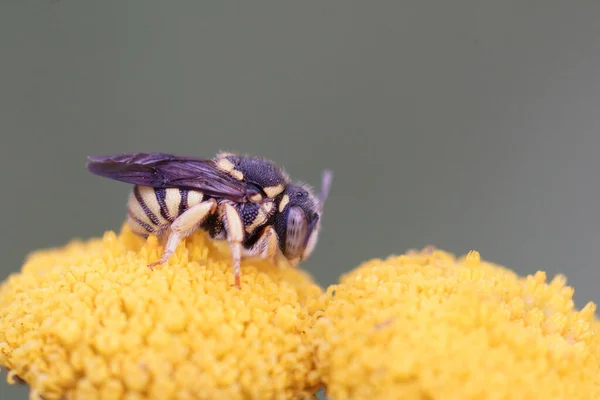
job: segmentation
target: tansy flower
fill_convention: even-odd
[[[151,271],[145,266],[159,257],[161,250],[156,238],[141,240],[124,227],[119,235],[109,231],[100,239],[72,243],[63,248],[36,252],[29,256],[21,272],[10,277],[0,288],[0,364],[9,370],[9,381],[22,380],[30,386],[32,399],[38,395],[48,399],[223,399],[256,398],[298,399],[314,392],[313,386],[318,383],[311,347],[302,334],[310,320],[312,299],[320,297],[321,289],[300,269],[274,267],[267,262],[249,261],[242,264],[242,290],[232,286],[232,273],[227,245],[210,241],[200,230],[180,246],[168,263]]]
[[[572,299],[573,289],[565,285],[565,276],[559,275],[548,284],[544,272],[523,278],[504,268],[482,261],[476,251],[460,259],[441,251],[426,249],[400,256],[366,262],[342,278],[340,284],[330,287],[322,300],[322,311],[315,314],[315,322],[309,336],[317,351],[317,368],[330,399],[566,399],[600,400],[600,343],[594,303],[589,303],[580,311],[575,310]]]
[[[431,248],[397,257],[365,262],[324,293],[302,270],[272,266],[268,262],[248,261],[242,264],[242,291],[232,286],[231,263],[227,243],[209,241],[203,232],[197,232],[181,245],[168,264],[149,271],[145,265],[158,258],[162,250],[153,236],[146,241],[133,235],[126,226],[118,236],[109,231],[104,238],[72,243],[63,248],[32,253],[19,273],[12,276],[0,288],[0,364],[10,370],[9,381],[22,380],[32,388],[32,395],[52,399],[298,399],[310,396],[322,384],[331,399],[600,399],[600,343],[594,303],[575,311],[572,299],[573,292],[561,274],[548,284],[544,272],[523,278],[504,268],[482,261],[476,251],[460,259]]]

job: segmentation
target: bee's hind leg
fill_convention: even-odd
[[[197,228],[210,214],[214,213],[217,208],[217,203],[214,198],[200,203],[188,209],[175,219],[170,228],[164,235],[167,236],[166,243],[162,256],[159,260],[148,265],[149,269],[164,263],[172,256],[180,242]]]
[[[167,226],[166,228],[156,233],[157,238],[158,242],[161,246],[165,247],[169,236],[170,236],[171,232],[170,226]]]

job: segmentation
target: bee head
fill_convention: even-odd
[[[279,246],[284,256],[294,265],[309,257],[316,245],[320,228],[320,221],[325,201],[327,197],[332,177],[331,171],[325,171],[323,175],[321,193],[317,197],[305,184],[290,184],[283,192],[278,206],[279,210],[275,219],[275,230],[279,238]]]

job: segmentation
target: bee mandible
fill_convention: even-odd
[[[205,230],[213,240],[227,240],[231,249],[235,285],[240,288],[240,263],[243,258],[253,257],[266,258],[276,263],[279,256],[283,255],[293,267],[310,256],[316,245],[321,224],[321,217],[332,179],[332,172],[328,170],[323,171],[321,191],[318,196],[304,183],[292,181],[286,172],[272,161],[257,157],[222,152],[210,159],[179,156],[162,153],[131,153],[116,155],[88,157],[87,169],[94,174],[134,185],[127,202],[127,221],[133,233],[146,238],[152,233],[166,242],[161,258],[147,266],[151,269],[166,262],[173,254],[180,242],[198,228]]]

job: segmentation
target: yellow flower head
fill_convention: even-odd
[[[441,251],[427,249],[397,257],[367,262],[344,277],[339,285],[330,287],[323,299],[323,311],[316,314],[310,337],[317,350],[317,368],[331,399],[583,399],[600,400],[600,341],[597,333],[599,324],[594,317],[595,305],[591,302],[580,311],[574,310],[572,288],[565,286],[565,278],[559,275],[548,284],[544,272],[523,279],[504,268],[482,261],[476,251],[460,259]]]
[[[109,232],[101,239],[72,243],[63,248],[36,252],[29,257],[19,274],[11,276],[0,288],[0,364],[10,370],[9,380],[17,376],[30,385],[33,395],[40,394],[46,399],[216,399],[261,398],[297,399],[308,393],[318,381],[314,368],[311,347],[302,334],[310,320],[310,302],[322,292],[306,274],[296,269],[273,267],[268,262],[248,261],[242,265],[242,290],[233,287],[230,257],[225,246],[209,241],[204,233],[199,231],[182,244],[168,263],[151,271],[145,266],[159,257],[161,250],[155,237],[146,241],[134,236],[125,226],[119,236]]]
[[[139,239],[125,226],[119,235],[108,231],[103,238],[69,244],[63,248],[32,253],[19,273],[10,277],[0,288],[0,364],[10,370],[9,381],[20,378],[45,399],[219,399],[258,398],[297,399],[310,396],[322,383],[331,399],[600,399],[600,341],[594,303],[589,303],[580,311],[574,309],[572,289],[561,274],[548,283],[543,272],[522,279],[510,270],[482,261],[476,251],[461,258],[430,248],[383,260],[365,262],[324,293],[302,270],[272,266],[266,261],[246,261],[242,267],[242,290],[233,286],[230,254],[226,243],[210,241],[200,230],[183,243],[168,263],[151,271],[145,266],[158,258],[162,250],[155,238]]]

